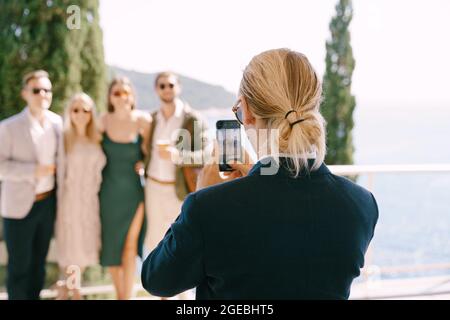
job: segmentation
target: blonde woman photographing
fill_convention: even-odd
[[[144,288],[154,295],[171,296],[196,286],[196,299],[348,299],[352,280],[358,276],[364,264],[364,255],[373,236],[378,216],[377,204],[371,193],[345,178],[333,175],[323,162],[326,150],[325,140],[326,134],[324,120],[319,112],[322,90],[319,78],[304,54],[286,49],[278,49],[264,52],[254,57],[244,71],[239,92],[239,101],[232,109],[246,131],[275,130],[274,141],[257,141],[254,134],[247,134],[260,160],[247,172],[248,166],[235,165],[236,172],[224,181],[219,175],[218,164],[206,166],[199,178],[199,191],[188,196],[183,205],[180,215],[157,247],[144,262],[141,276]],[[280,147],[265,150],[268,144]]]
[[[56,227],[57,260],[63,275],[67,276],[73,272],[80,272],[74,276],[80,277],[87,266],[98,264],[101,243],[99,205],[98,193],[100,188],[103,167],[105,166],[106,160],[100,145],[101,137],[96,124],[95,107],[93,100],[83,92],[73,96],[66,107],[64,123],[64,153],[58,164],[58,206]],[[65,284],[64,280],[58,283],[59,287],[58,299],[66,299],[70,297],[76,301],[82,298],[77,287],[77,282]]]

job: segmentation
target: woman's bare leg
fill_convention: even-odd
[[[122,255],[123,279],[123,298],[127,300],[131,298],[132,292],[134,285],[135,280],[136,262],[136,258],[138,251],[138,242],[139,236],[144,219],[144,205],[142,202],[137,209],[129,230],[127,236]]]
[[[124,295],[123,292],[123,271],[121,266],[115,266],[113,267],[109,267],[109,271],[111,275],[115,289],[116,293],[116,298],[119,300],[123,300]]]

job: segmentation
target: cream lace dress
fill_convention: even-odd
[[[101,246],[101,232],[98,194],[102,178],[102,170],[107,162],[100,145],[84,143],[77,143],[73,147],[71,152],[66,155],[61,165],[64,172],[61,183],[63,184],[58,201],[58,210],[56,222],[56,236],[57,260],[60,267],[66,267],[74,265],[84,268],[98,263]]]

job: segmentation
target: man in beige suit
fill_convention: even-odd
[[[27,74],[23,80],[22,98],[26,101],[27,105],[22,112],[5,120],[0,123],[0,179],[1,183],[0,206],[0,211],[4,219],[4,234],[8,255],[7,280],[8,299],[24,299],[31,300],[38,299],[45,280],[45,264],[49,246],[53,231],[56,212],[56,196],[55,192],[56,184],[56,160],[62,137],[62,120],[58,115],[48,110],[52,101],[52,86],[47,72],[40,70]]]
[[[183,201],[189,192],[194,191],[196,183],[196,171],[202,167],[206,150],[208,146],[207,127],[202,117],[185,102],[179,99],[181,88],[178,76],[171,72],[162,72],[157,75],[154,83],[156,92],[160,99],[161,104],[158,110],[152,113],[152,125],[148,147],[149,153],[145,160],[145,166],[147,178],[146,183],[146,213],[148,221],[147,233],[145,243],[148,250],[153,250],[163,238],[165,233],[180,213]],[[189,298],[187,294],[178,297],[182,299]]]

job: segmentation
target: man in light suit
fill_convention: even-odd
[[[52,87],[48,73],[40,69],[24,76],[21,94],[27,105],[22,112],[5,120],[0,123],[0,179],[1,183],[0,211],[4,219],[4,237],[8,253],[7,282],[8,297],[12,300],[21,299],[31,300],[38,299],[45,280],[45,264],[49,246],[53,231],[56,212],[56,197],[55,193],[56,183],[56,160],[62,137],[62,118],[49,110],[52,100]]]
[[[147,172],[146,195],[146,211],[149,223],[146,239],[147,248],[153,250],[164,236],[166,230],[175,220],[181,208],[184,198],[191,192],[195,190],[196,180],[196,170],[202,167],[203,155],[208,145],[206,122],[202,118],[200,114],[179,98],[181,91],[181,86],[178,75],[171,72],[161,72],[156,77],[154,85],[161,102],[160,108],[151,114],[153,122],[147,147],[149,151],[144,163]]]

